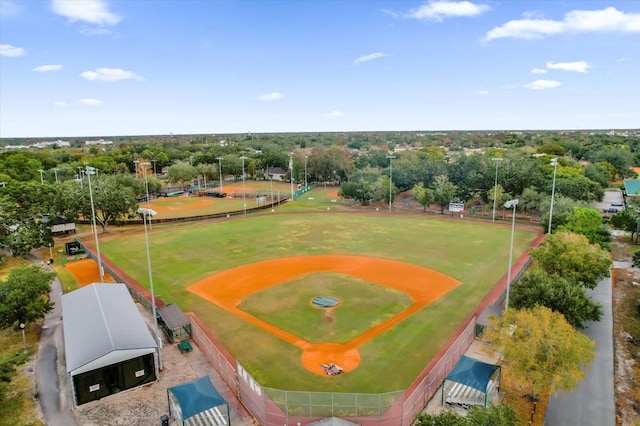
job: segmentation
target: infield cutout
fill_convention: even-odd
[[[421,266],[388,259],[358,256],[323,255],[289,257],[263,261],[237,267],[214,274],[189,286],[187,290],[197,295],[248,322],[301,349],[302,353],[301,360],[304,367],[315,374],[326,376],[323,365],[335,364],[341,367],[345,373],[354,370],[360,363],[360,354],[357,348],[369,340],[393,327],[431,303],[439,299],[461,283],[450,276]],[[268,322],[258,318],[238,308],[243,298],[251,294],[307,274],[317,272],[336,272],[407,293],[414,303],[394,316],[385,319],[350,341],[345,343],[326,342],[313,344]]]

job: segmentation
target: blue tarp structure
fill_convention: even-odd
[[[179,416],[184,422],[190,418],[214,409],[219,414],[218,406],[226,405],[226,424],[229,424],[229,408],[227,402],[218,392],[210,380],[209,376],[204,376],[194,380],[172,387],[167,390],[167,394],[172,394],[177,402],[181,412]],[[170,400],[170,410],[171,408],[171,398]]]
[[[497,383],[499,382],[499,374],[500,366],[490,364],[462,355],[460,359],[452,371],[445,377],[442,389],[442,402],[461,404],[465,407],[469,405],[486,405],[491,396],[496,390]],[[456,383],[451,388],[450,386],[445,398],[445,389],[447,381]]]
[[[500,368],[499,366],[482,362],[466,356],[462,355],[454,370],[446,376],[445,380],[457,382],[473,388],[482,392],[486,392],[490,380],[496,370]]]

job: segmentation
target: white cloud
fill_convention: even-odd
[[[354,64],[358,64],[376,59],[389,56],[390,55],[380,52],[376,52],[371,54],[359,57],[354,60]]]
[[[530,82],[523,87],[533,90],[542,90],[554,88],[559,87],[562,83],[558,81],[552,80],[544,80],[541,79]]]
[[[15,57],[21,56],[25,54],[25,50],[22,48],[13,46],[9,44],[0,44],[0,56]]]
[[[546,65],[548,69],[554,69],[558,70],[578,72],[583,73],[587,72],[591,65],[584,61],[567,62],[561,63],[556,63],[552,61],[548,61]]]
[[[17,2],[9,0],[2,0],[0,3],[0,17],[8,17],[20,15],[24,9],[22,4],[20,4]]]
[[[475,92],[476,95],[481,96],[485,96],[489,94],[489,91],[487,90],[479,90]]]
[[[61,108],[65,108],[69,106],[70,105],[66,102],[62,101],[54,101],[53,104],[53,106]]]
[[[55,13],[68,18],[70,22],[81,21],[98,25],[115,25],[120,22],[122,18],[110,11],[106,2],[101,0],[84,0],[80,1],[60,0],[52,0],[52,9]]]
[[[336,118],[340,117],[344,117],[345,115],[344,113],[338,110],[335,110],[325,114],[326,117]]]
[[[78,99],[77,103],[81,105],[90,106],[99,106],[104,104],[104,102],[100,100],[89,98]]]
[[[260,98],[257,98],[261,101],[271,101],[278,100],[284,98],[284,97],[285,96],[278,92],[273,92],[265,94],[264,94],[258,97]]]
[[[574,10],[565,14],[564,19],[560,21],[545,19],[527,19],[513,20],[491,30],[486,35],[484,39],[488,41],[501,38],[539,39],[547,36],[570,32],[623,32],[636,33],[640,32],[640,13],[627,13],[620,11],[613,7],[609,7],[601,10]]]
[[[105,28],[83,26],[83,27],[80,28],[79,32],[84,35],[91,36],[93,36],[108,35],[113,33],[109,30]]]
[[[433,1],[414,9],[409,10],[404,16],[408,18],[429,20],[438,22],[442,22],[445,18],[452,17],[467,17],[479,15],[489,10],[490,6],[483,4],[476,4],[469,1],[448,1]]]
[[[61,70],[64,67],[61,65],[42,65],[36,67],[32,69],[32,71],[39,72],[48,72]]]
[[[518,88],[518,86],[516,85],[504,85],[499,87],[501,88],[499,89],[508,90],[512,90]]]
[[[620,57],[617,61],[618,62],[624,62],[628,61],[628,58],[624,57]]]
[[[126,71],[121,69],[109,68],[99,68],[93,71],[85,71],[80,74],[81,77],[91,81],[96,81],[113,82],[130,79],[140,80],[144,79],[142,77],[130,71]]]
[[[538,68],[534,68],[530,71],[534,74],[543,74],[547,73],[547,70],[545,69]]]

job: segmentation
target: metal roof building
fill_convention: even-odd
[[[143,318],[124,284],[91,284],[62,296],[62,302],[64,337],[67,371],[71,376],[75,401],[78,405],[157,380],[155,355],[157,345]]]

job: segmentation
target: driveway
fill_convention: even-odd
[[[585,371],[585,378],[573,392],[562,394],[555,394],[550,397],[545,416],[545,425],[552,426],[582,426],[586,425],[609,426],[615,425],[614,383],[613,350],[613,339],[612,332],[613,326],[611,296],[611,279],[607,278],[599,282],[598,286],[590,294],[593,300],[603,305],[603,316],[601,322],[590,322],[584,332],[596,342],[595,350],[596,354],[590,370]]]

